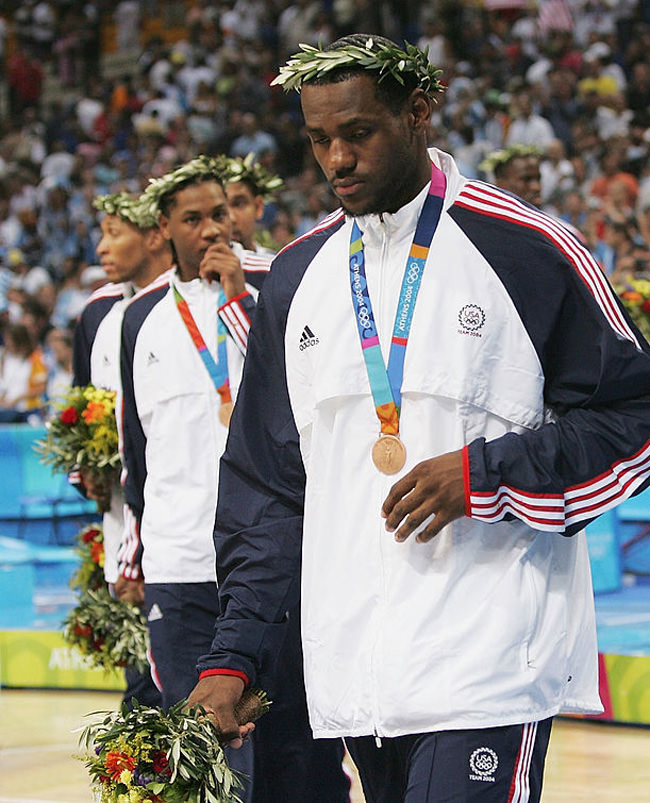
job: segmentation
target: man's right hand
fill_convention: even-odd
[[[110,482],[106,478],[87,466],[81,466],[79,470],[86,492],[88,498],[97,502],[102,511],[106,511],[110,509],[112,491]]]
[[[239,677],[219,674],[207,676],[199,680],[188,699],[188,706],[201,705],[214,722],[220,735],[220,742],[235,748],[241,747],[244,741],[255,729],[254,723],[250,722],[238,725],[235,714],[235,707],[240,700],[244,691],[244,683]]]
[[[134,580],[127,579],[122,576],[118,576],[115,585],[115,594],[118,600],[131,603],[142,606],[144,602],[144,579]]]

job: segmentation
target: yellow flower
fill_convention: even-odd
[[[118,442],[116,430],[111,428],[109,425],[102,423],[97,426],[89,446],[94,453],[110,455],[117,450]]]
[[[133,774],[130,770],[126,769],[121,772],[119,778],[121,783],[123,783],[128,786],[133,778]]]

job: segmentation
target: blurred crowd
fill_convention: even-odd
[[[80,0],[5,0],[0,13],[0,421],[40,420],[70,378],[71,330],[90,293],[106,281],[95,251],[99,236],[98,214],[91,204],[96,195],[121,191],[140,192],[149,180],[202,153],[253,154],[259,162],[284,179],[284,187],[265,208],[260,239],[275,249],[308,230],[336,206],[303,134],[297,94],[269,86],[280,65],[303,43],[325,44],[348,32],[365,31],[428,47],[429,59],[441,68],[446,91],[440,98],[431,128],[431,144],[452,153],[466,176],[494,181],[488,156],[518,143],[537,147],[537,205],[577,228],[611,280],[650,273],[650,0],[477,0],[462,2],[443,0],[193,0],[189,2]],[[171,42],[159,27],[167,18],[181,34]]]

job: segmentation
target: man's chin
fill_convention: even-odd
[[[379,208],[378,209],[376,204],[369,202],[360,202],[356,204],[340,199],[341,205],[346,214],[355,217],[363,216],[373,214],[380,214],[383,210]]]

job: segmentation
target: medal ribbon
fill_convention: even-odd
[[[364,251],[361,231],[354,219],[350,238],[349,265],[352,300],[363,354],[376,411],[381,427],[382,434],[398,435],[401,406],[401,391],[405,356],[415,305],[432,240],[442,212],[446,183],[444,172],[432,165],[432,177],[427,196],[420,214],[405,267],[393,330],[387,369],[383,358],[366,280]]]
[[[181,317],[192,340],[221,399],[221,405],[231,401],[228,373],[226,340],[227,332],[225,325],[218,315],[217,334],[218,363],[214,360],[197,325],[188,304],[174,283],[173,286],[174,298]],[[221,288],[218,301],[219,308],[226,303],[225,292]]]

